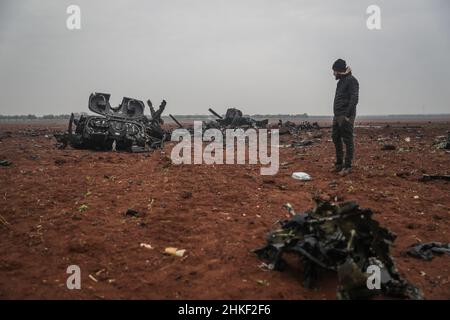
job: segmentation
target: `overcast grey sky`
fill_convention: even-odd
[[[124,95],[145,100],[150,97],[157,106],[164,97],[168,102],[167,111],[174,114],[205,114],[209,106],[223,114],[226,107],[238,107],[248,114],[263,113],[305,113],[323,115],[331,114],[336,83],[331,72],[331,65],[336,58],[344,58],[352,68],[361,85],[358,115],[383,114],[450,113],[450,0],[343,0],[149,0],[145,1],[69,0],[0,0],[0,114],[56,114],[86,111],[89,93],[94,91],[111,93],[111,105],[117,105]],[[372,3],[381,7],[382,30],[369,31],[366,26],[366,9]],[[81,30],[66,29],[67,8],[71,3],[81,7]]]

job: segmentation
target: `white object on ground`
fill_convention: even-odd
[[[292,178],[299,180],[306,181],[312,180],[311,176],[308,174],[304,172],[295,172],[292,174]]]
[[[153,248],[150,244],[142,243],[141,242],[140,247],[143,247],[147,249],[153,249]]]
[[[180,249],[172,247],[169,247],[165,249],[164,253],[167,254],[179,257],[183,257],[186,251],[185,249]]]

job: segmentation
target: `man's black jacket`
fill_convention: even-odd
[[[359,96],[359,84],[356,78],[350,73],[341,76],[337,84],[336,92],[334,102],[334,117],[344,116],[349,118],[356,117],[356,106],[358,102]]]

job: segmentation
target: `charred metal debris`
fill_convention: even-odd
[[[3,167],[7,167],[12,165],[12,162],[11,162],[7,160],[0,160],[0,166]]]
[[[420,177],[420,181],[425,182],[435,180],[441,180],[450,181],[450,175],[443,175],[437,174],[433,175],[423,174],[421,178]]]
[[[279,221],[281,228],[269,233],[267,237],[267,245],[254,251],[270,270],[282,271],[287,264],[283,257],[285,253],[297,254],[302,259],[304,287],[311,287],[323,271],[329,270],[337,273],[339,282],[337,292],[338,299],[363,299],[382,294],[399,298],[422,299],[422,294],[418,288],[401,278],[389,253],[391,245],[397,237],[387,229],[380,226],[378,222],[372,219],[373,212],[369,209],[363,209],[355,202],[347,202],[337,205],[316,198],[316,207],[312,210],[302,213],[295,213],[291,205],[284,205],[293,217],[289,220]],[[380,271],[380,289],[368,289],[367,280],[370,274],[366,273],[368,266],[378,266]]]
[[[99,115],[82,115],[76,120],[72,112],[70,119],[67,132],[54,134],[60,148],[65,148],[69,145],[74,148],[81,149],[108,150],[123,150],[133,152],[146,152],[158,148],[162,148],[165,141],[170,137],[168,132],[162,128],[163,121],[161,115],[164,110],[167,102],[164,99],[157,110],[154,109],[150,100],[147,101],[151,114],[151,119],[144,115],[145,106],[143,102],[132,98],[124,97],[120,105],[115,108],[111,107],[109,100],[111,94],[101,93],[92,93],[89,98],[88,106],[90,110]]]
[[[432,260],[435,254],[437,255],[441,255],[445,253],[450,255],[450,243],[432,242],[427,243],[417,243],[408,248],[407,253],[408,254],[416,258],[419,258],[425,260]]]
[[[215,118],[214,120],[206,121],[202,122],[202,130],[205,131],[209,129],[217,129],[223,131],[227,129],[247,129],[251,128],[258,129],[266,128],[268,124],[268,119],[261,120],[259,121],[249,117],[244,116],[241,110],[234,108],[228,108],[226,112],[225,116],[221,116],[211,108],[207,109]],[[194,132],[194,128],[192,126],[188,127],[183,126],[173,115],[169,114],[172,120],[176,123],[179,128],[185,129],[192,133]]]
[[[234,108],[228,108],[224,116],[221,115],[211,108],[207,109],[215,118],[214,120],[203,122],[203,130],[214,129],[224,130],[229,129],[247,129],[251,128],[258,129],[263,129],[268,127],[269,119],[257,120],[253,118],[245,116],[241,110]],[[279,119],[278,126],[281,134],[288,134],[297,135],[302,131],[308,131],[321,129],[317,122],[311,123],[307,121],[304,121],[299,124],[289,121],[283,122]],[[188,130],[192,130],[192,128],[185,128],[173,115],[169,115],[179,128],[183,128]]]
[[[280,131],[280,135],[286,134],[297,135],[302,131],[306,131],[317,130],[321,129],[321,128],[317,122],[311,123],[307,121],[302,121],[301,123],[297,124],[293,122],[289,121],[284,122],[280,119],[278,123],[278,127]]]
[[[450,130],[447,134],[447,137],[443,136],[440,136],[435,139],[434,144],[438,149],[443,149],[450,150]]]
[[[249,117],[244,116],[241,110],[234,108],[228,108],[224,117],[215,112],[211,107],[207,110],[216,117],[216,119],[205,123],[203,126],[205,130],[210,129],[220,129],[255,128],[266,128],[268,124],[268,119],[261,120],[259,121]]]

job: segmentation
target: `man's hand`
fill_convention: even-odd
[[[339,116],[335,118],[337,119],[336,120],[339,127],[341,127],[345,122],[349,122],[351,120],[345,116]]]

